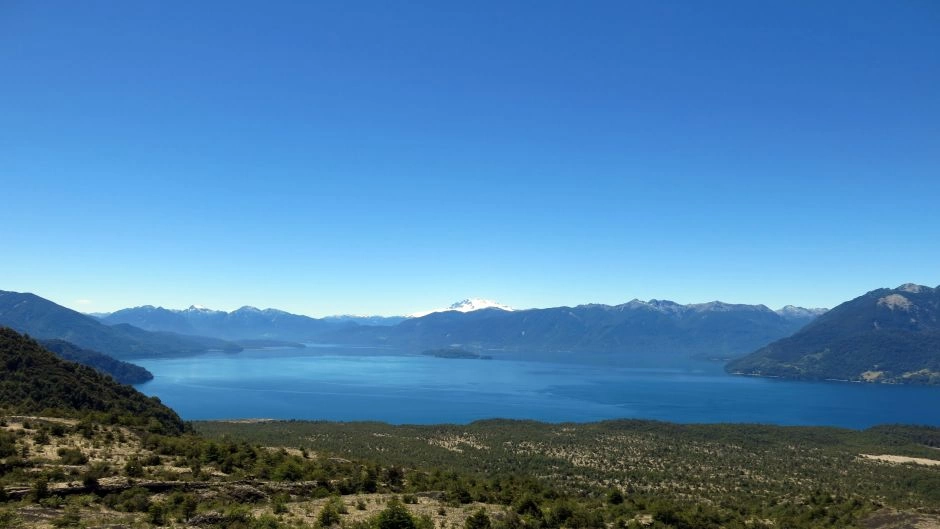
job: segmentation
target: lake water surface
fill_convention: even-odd
[[[465,423],[479,419],[499,417],[558,422],[582,422],[616,418],[643,418],[679,422],[748,422],[790,425],[829,425],[860,428],[883,423],[908,423],[940,425],[940,388],[827,382],[801,382],[726,375],[719,363],[684,361],[680,365],[636,368],[507,360],[462,360],[400,355],[388,351],[310,346],[306,349],[248,350],[234,354],[214,353],[190,357],[134,361],[153,372],[155,379],[136,388],[159,398],[187,420],[249,418],[316,419],[343,421],[375,420],[393,423]]]

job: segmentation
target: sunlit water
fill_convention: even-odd
[[[636,368],[504,360],[464,360],[398,355],[388,351],[316,347],[298,350],[248,350],[235,354],[214,353],[191,357],[135,361],[155,374],[154,380],[136,387],[146,394],[155,395],[187,419],[280,418],[348,421],[375,420],[396,423],[466,423],[478,419],[499,417],[558,422],[581,422],[615,418],[644,418],[678,422],[745,422],[810,425],[831,425],[858,428],[884,423],[908,423],[940,425],[940,388],[825,382],[801,382],[726,375],[718,363],[686,361],[677,366]]]

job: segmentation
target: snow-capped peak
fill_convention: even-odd
[[[446,308],[436,309],[428,311],[417,312],[409,315],[411,317],[420,317],[437,312],[456,311],[465,313],[483,309],[488,309],[493,308],[506,311],[513,311],[513,308],[495,301],[478,298],[468,298],[455,303]]]
[[[488,308],[495,308],[507,311],[513,311],[514,309],[508,306],[502,304],[495,301],[478,298],[468,298],[451,305],[447,310],[454,310],[462,312],[468,312]]]
[[[817,317],[829,311],[825,308],[809,308],[799,307],[792,305],[787,305],[774,312],[783,317],[797,318]]]
[[[176,312],[204,314],[212,314],[220,312],[201,305],[191,305],[190,307],[184,310],[180,311],[173,311]]]

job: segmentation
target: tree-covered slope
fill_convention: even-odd
[[[126,358],[200,353],[213,349],[238,350],[236,345],[219,339],[182,335],[166,332],[149,332],[126,324],[109,326],[92,317],[77,312],[30,293],[0,291],[0,324],[41,339],[61,339],[85,348],[104,353],[117,358]]]
[[[81,348],[65,340],[52,339],[50,340],[40,340],[40,344],[46,349],[54,353],[62,359],[91,367],[103,373],[111,376],[121,384],[139,384],[153,379],[153,375],[146,369],[137,365],[119,360],[98,352]]]
[[[291,421],[235,422],[196,422],[193,427],[203,435],[217,440],[259,442],[276,446],[297,447],[350,459],[375,459],[387,465],[423,468],[449,475],[469,474],[478,478],[446,493],[473,500],[506,496],[513,481],[534,477],[547,487],[578,492],[580,508],[606,515],[592,523],[573,518],[560,524],[496,525],[494,529],[626,528],[741,529],[852,527],[885,529],[902,526],[870,522],[866,513],[886,508],[908,510],[922,509],[936,514],[940,498],[940,430],[931,427],[881,426],[862,431],[831,428],[732,424],[686,425],[636,420],[551,424],[531,421],[489,420],[463,425],[390,425],[372,422],[346,423]],[[530,498],[546,513],[561,506],[551,505],[528,486],[519,498],[508,500],[520,511],[534,511]],[[484,479],[508,479],[499,490],[484,490]],[[644,507],[618,520],[617,509],[627,505]],[[616,506],[614,510],[583,500],[591,496]],[[420,483],[422,476],[408,475],[408,484]],[[933,527],[911,523],[905,527]]]
[[[792,336],[772,343],[743,358],[730,362],[727,366],[728,372],[810,379],[832,379],[879,382],[940,384],[940,289],[908,284],[894,289],[878,289],[840,305],[823,315]]]
[[[184,431],[184,425],[177,414],[154,398],[147,397],[129,386],[122,385],[89,367],[62,360],[33,340],[5,327],[0,328],[0,406],[9,412],[22,413],[57,413],[75,416],[95,415],[108,420],[168,433],[178,433]]]

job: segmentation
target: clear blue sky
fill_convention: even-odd
[[[876,287],[940,283],[940,3],[931,0],[885,1],[342,2],[86,2],[0,1],[0,222],[4,241],[0,264],[0,290],[30,291],[85,312],[146,304],[233,309],[247,304],[315,315],[346,313],[401,314],[435,307],[474,295],[523,308],[648,299],[832,306]]]

